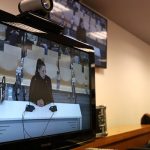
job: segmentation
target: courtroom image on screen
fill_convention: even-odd
[[[57,43],[50,40],[22,30],[0,23],[0,80],[4,75],[6,79],[5,94],[5,99],[0,105],[0,124],[3,124],[0,128],[0,143],[4,142],[49,135],[53,135],[62,133],[71,132],[89,129],[90,127],[90,84],[89,77],[90,73],[89,54],[83,51],[60,44]],[[31,112],[26,110],[28,105],[33,106],[34,110]],[[56,106],[55,112],[50,108],[53,108]]]
[[[103,17],[99,15],[78,1],[74,0],[54,0],[54,6],[50,14],[50,19],[53,20],[65,28],[64,33],[65,34],[69,36],[73,37],[85,43],[87,43],[95,47],[96,52],[95,53],[95,62],[96,66],[104,68],[108,67],[107,66],[107,20]]]

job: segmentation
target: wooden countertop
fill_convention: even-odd
[[[85,150],[86,148],[93,147],[93,148],[100,147],[105,147],[107,145],[111,145],[111,144],[127,140],[131,139],[135,139],[133,138],[147,134],[149,134],[150,137],[150,125],[134,125],[132,126],[125,126],[113,128],[108,130],[108,135],[104,137],[98,137],[94,140],[91,142],[85,144],[79,147],[74,149],[75,150]],[[138,146],[138,143],[137,144]]]

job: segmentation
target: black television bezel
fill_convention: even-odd
[[[12,148],[17,149],[31,149],[29,148],[43,149],[48,147],[50,149],[65,149],[65,150],[78,146],[82,143],[92,140],[96,137],[96,130],[95,132],[96,127],[96,123],[95,119],[96,115],[95,108],[96,108],[95,95],[95,71],[94,56],[93,52],[88,52],[90,56],[90,62],[91,68],[89,72],[91,77],[90,84],[91,98],[90,96],[91,101],[90,102],[91,111],[90,115],[91,121],[90,120],[91,125],[90,129],[85,130],[81,131],[72,132],[64,133],[56,135],[51,135],[42,137],[38,137],[30,139],[24,139],[13,141],[0,143],[0,149],[8,149]],[[77,48],[80,50],[83,49],[93,49],[93,47],[89,45],[74,39],[67,37],[66,36],[62,34],[62,27],[59,26],[52,22],[49,25],[50,29],[52,25],[53,30],[45,28],[45,33],[32,33],[34,34],[41,37],[49,39],[53,41],[70,47]],[[20,29],[20,28],[12,25],[15,23],[22,23],[37,29],[41,29],[39,24],[37,25],[35,21],[30,22],[30,19],[33,19],[32,14],[28,13],[24,16],[28,17],[26,19],[19,16],[15,16],[11,14],[4,11],[0,10],[0,23],[8,25],[18,29]],[[44,26],[48,24],[50,22],[47,22]],[[27,31],[25,30],[21,28],[21,29],[22,30]],[[38,18],[41,19],[42,22],[42,18]]]

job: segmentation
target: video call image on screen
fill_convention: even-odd
[[[77,131],[85,130],[90,128],[90,97],[89,76],[90,72],[89,63],[89,54],[83,51],[80,51],[57,43],[28,32],[0,23],[0,80],[4,75],[6,79],[5,96],[4,101],[0,103],[0,143],[5,142],[31,138],[36,137],[44,136]],[[46,75],[51,79],[52,89],[52,93],[54,102],[49,101],[42,107],[39,106],[30,99],[29,98],[30,86],[31,78],[35,75],[36,65],[37,61],[39,58],[44,61],[46,68]],[[31,112],[25,111],[27,105],[31,104],[35,109]],[[57,111],[53,112],[48,109],[53,105],[57,105]]]
[[[97,14],[91,10],[89,9],[79,2],[75,0],[54,0],[54,6],[50,14],[50,19],[51,19],[55,21],[61,25],[65,27],[64,34],[68,35],[88,44],[92,45],[94,47],[95,55],[95,62],[96,66],[104,68],[108,67],[107,66],[107,20],[103,17]]]

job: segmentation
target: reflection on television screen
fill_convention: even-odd
[[[107,20],[101,16],[92,11],[79,2],[78,2],[74,0],[54,0],[54,7],[50,15],[52,20],[53,20],[65,27],[65,29],[64,34],[68,35],[88,44],[93,45],[96,49],[97,50],[95,60],[95,65],[104,68],[108,67],[107,66]],[[103,53],[102,55],[100,54]]]

